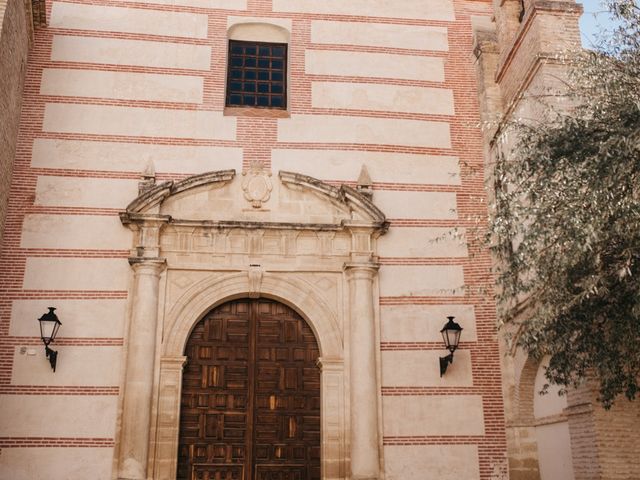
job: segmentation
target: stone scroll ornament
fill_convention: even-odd
[[[252,207],[257,209],[262,208],[263,204],[267,202],[270,198],[272,189],[271,172],[264,168],[263,163],[253,163],[248,171],[243,172],[242,189],[244,193],[244,198],[251,203]]]

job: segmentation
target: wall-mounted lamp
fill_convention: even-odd
[[[55,313],[55,307],[48,307],[49,311],[41,316],[38,320],[40,324],[41,339],[45,345],[45,352],[47,357],[54,372],[55,372],[58,352],[49,348],[49,344],[53,342],[60,327],[61,323]]]
[[[462,329],[458,323],[454,322],[454,317],[449,315],[448,321],[440,331],[443,337],[445,343],[445,347],[450,351],[450,354],[444,357],[439,357],[440,365],[440,376],[442,377],[446,371],[449,364],[453,362],[453,353],[458,347]]]

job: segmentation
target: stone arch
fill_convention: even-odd
[[[175,304],[168,314],[167,324],[170,325],[166,333],[166,343],[163,343],[162,356],[177,357],[183,354],[184,346],[193,328],[208,311],[229,300],[256,295],[252,290],[248,273],[236,273],[227,275],[222,278],[216,277],[199,282],[190,288]],[[307,321],[317,338],[322,358],[329,359],[342,359],[343,346],[336,312],[332,310],[313,284],[293,276],[286,278],[266,273],[262,277],[259,295],[277,300],[294,309]]]
[[[515,390],[516,398],[516,409],[519,421],[534,422],[534,410],[535,380],[541,361],[529,356],[527,356],[519,376],[518,383]]]
[[[202,280],[189,288],[173,305],[167,314],[165,331],[159,353],[160,367],[155,414],[152,423],[153,433],[151,443],[150,469],[157,480],[174,480],[177,466],[178,440],[182,378],[182,368],[185,361],[184,348],[193,328],[212,308],[234,299],[263,297],[276,300],[294,309],[308,323],[315,335],[320,351],[322,405],[321,410],[322,437],[321,454],[323,474],[325,478],[343,478],[346,466],[344,432],[347,424],[345,414],[343,343],[339,326],[338,313],[331,308],[317,287],[309,282],[290,274],[258,273],[249,271],[231,273]]]
[[[509,385],[509,391],[506,404],[508,408],[508,420],[507,429],[509,441],[509,477],[513,480],[540,480],[540,475],[538,461],[538,451],[535,428],[535,420],[533,414],[534,386],[539,362],[526,354],[521,348],[517,347],[514,342],[506,354],[506,360],[509,367],[512,381]]]
[[[512,470],[512,478],[539,478],[543,480],[553,478],[574,479],[571,462],[571,440],[566,415],[562,409],[558,410],[558,401],[553,396],[558,393],[552,390],[544,397],[539,397],[541,370],[546,362],[546,358],[536,358],[528,355],[515,377],[514,419],[518,432],[514,440],[521,451],[510,460],[521,463],[520,467]],[[541,404],[545,404],[546,413],[540,411]]]
[[[538,395],[548,381],[545,376],[545,369],[549,362],[548,355],[536,362],[538,366],[532,390],[533,402],[533,414],[538,454],[538,463],[541,480],[549,480],[559,478],[570,480],[574,480],[574,472],[572,454],[571,435],[566,410],[568,405],[566,396],[559,396],[561,386],[550,384],[547,395]]]

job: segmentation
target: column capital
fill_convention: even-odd
[[[367,233],[371,234],[375,231],[381,228],[379,223],[375,222],[354,220],[344,220],[342,223],[347,229],[353,233]]]
[[[162,258],[136,257],[129,257],[128,261],[135,273],[135,274],[146,273],[151,273],[155,275],[159,275],[166,267],[166,259]]]
[[[319,357],[316,362],[316,363],[322,371],[339,371],[343,370],[344,366],[344,360],[341,358]]]
[[[160,360],[161,368],[169,370],[182,370],[187,361],[187,356],[179,356],[175,357],[171,356],[163,356]]]
[[[169,215],[147,214],[137,213],[127,211],[119,214],[121,222],[126,226],[133,228],[149,228],[147,227],[155,228],[162,227],[172,221],[172,217]]]
[[[372,278],[376,275],[378,270],[380,266],[378,263],[370,262],[349,262],[344,264],[343,268],[345,272],[352,278]]]

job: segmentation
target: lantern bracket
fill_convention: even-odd
[[[58,352],[52,349],[47,345],[45,345],[45,352],[50,364],[53,371],[54,373],[56,369],[56,368]]]
[[[440,357],[439,359],[440,363],[440,377],[442,377],[445,373],[449,364],[453,363],[453,353],[450,353],[450,354],[444,357]]]

